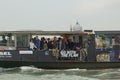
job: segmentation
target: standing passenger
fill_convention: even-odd
[[[37,48],[35,45],[32,38],[31,40],[30,38],[29,49],[30,50],[34,50],[32,49]]]
[[[56,37],[54,37],[53,42],[53,48],[56,49],[58,48],[58,42]]]
[[[75,48],[76,50],[80,50],[82,47],[82,43],[80,41],[76,41],[75,44]]]
[[[58,50],[62,50],[65,49],[65,44],[63,40],[61,39],[63,38],[59,38],[58,41]]]
[[[40,41],[37,35],[35,38],[35,39],[34,43],[39,50],[40,48]]]
[[[56,37],[54,37],[53,42],[53,56],[57,56],[55,57],[58,58],[58,42]]]
[[[48,44],[48,49],[53,49],[53,45],[51,40],[49,39],[51,38],[46,39],[48,40],[47,46]]]
[[[73,43],[72,39],[68,39],[68,48],[69,50],[73,50],[75,45],[74,46],[74,41]]]
[[[45,39],[43,43],[43,49],[41,50],[45,50],[43,51],[48,50],[48,47],[46,39]]]
[[[45,39],[43,36],[41,39],[40,46],[41,51],[42,50],[44,45],[44,41]]]

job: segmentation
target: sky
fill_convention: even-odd
[[[13,30],[11,31],[18,30],[35,30],[54,31],[66,31],[70,30],[70,26],[74,26],[76,24],[77,20],[82,27],[83,29],[84,30],[88,29],[87,30],[91,29],[95,31],[96,30],[120,30],[120,0],[0,0],[0,31]]]

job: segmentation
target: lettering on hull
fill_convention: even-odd
[[[78,57],[79,56],[78,53],[75,53],[77,52],[72,50],[68,51],[63,50],[61,51],[60,52],[61,57]]]
[[[13,55],[9,52],[0,52],[0,58],[11,58],[12,56]]]

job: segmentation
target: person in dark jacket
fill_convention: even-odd
[[[52,39],[51,41],[49,37],[47,40],[48,40],[47,45],[48,45],[48,49],[53,49]]]
[[[37,35],[34,39],[34,43],[38,50],[39,48],[40,50],[40,41]]]
[[[66,48],[65,45],[65,44],[62,38],[58,38],[58,50],[62,50]]]
[[[73,50],[74,48],[74,42],[70,39],[68,39],[68,49]]]

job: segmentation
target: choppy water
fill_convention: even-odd
[[[13,68],[0,68],[0,80],[120,80],[120,69],[108,69],[94,70],[78,69],[74,69],[58,70],[50,70],[40,69],[32,67],[27,67],[23,66],[25,67]]]

